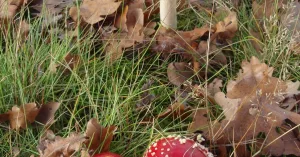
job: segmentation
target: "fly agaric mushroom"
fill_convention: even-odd
[[[108,152],[103,152],[105,153],[96,154],[92,157],[123,157],[119,155],[114,153]]]
[[[160,0],[160,18],[162,26],[167,27],[165,28],[176,29],[177,27],[177,12],[176,8],[177,4],[177,0]]]
[[[199,142],[195,142],[194,140],[184,137],[178,136],[169,136],[166,138],[162,138],[158,140],[151,144],[149,148],[145,151],[144,157],[213,157],[213,154],[208,151],[208,149],[204,146],[200,144],[201,141],[205,141],[204,140],[199,134],[200,138],[198,136],[197,138]]]

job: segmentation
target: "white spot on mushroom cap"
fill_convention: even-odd
[[[186,139],[179,139],[180,144],[185,144],[186,143]]]

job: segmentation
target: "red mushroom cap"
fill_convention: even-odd
[[[210,153],[207,148],[206,148],[202,145],[200,143],[196,142],[193,140],[188,138],[177,136],[169,136],[166,138],[162,138],[151,144],[151,145],[147,150],[144,155],[144,157],[213,157],[213,154]]]
[[[104,153],[96,154],[92,157],[123,157],[119,155],[114,153],[106,152]]]

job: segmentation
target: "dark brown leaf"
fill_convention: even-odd
[[[169,81],[173,84],[177,86],[181,86],[185,81],[192,77],[194,73],[192,68],[187,64],[189,63],[181,62],[173,62],[168,65],[167,73]]]
[[[56,102],[49,102],[49,103],[42,105],[40,109],[39,108],[39,113],[37,115],[35,120],[40,123],[44,124],[45,125],[51,125],[53,123],[54,119],[54,115],[56,111],[57,111],[60,106],[60,103]]]

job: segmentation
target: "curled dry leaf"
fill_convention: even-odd
[[[102,152],[106,152],[109,150],[110,144],[113,138],[113,135],[115,131],[117,128],[114,126],[104,127],[99,124],[95,118],[93,118],[88,122],[86,131],[85,133],[88,138],[85,142],[86,145],[90,151],[88,151],[93,153],[96,151],[100,148],[100,153]]]
[[[168,65],[167,73],[169,81],[173,84],[177,86],[181,86],[185,81],[193,76],[194,72],[193,73],[193,68],[190,67],[188,63],[182,62],[173,62]]]
[[[230,142],[237,142],[235,143],[251,140],[257,140],[256,147],[262,147],[262,154],[268,154],[278,156],[292,154],[299,156],[300,154],[299,148],[300,142],[295,136],[292,131],[289,132],[283,129],[283,125],[286,119],[289,119],[299,126],[300,122],[300,115],[296,113],[281,108],[280,105],[286,97],[290,97],[291,95],[298,94],[299,83],[293,83],[281,80],[272,76],[273,68],[269,67],[265,64],[260,62],[257,58],[252,57],[250,62],[244,61],[242,64],[242,70],[238,75],[237,79],[229,81],[227,88],[227,94],[219,92],[215,95],[215,99],[222,107],[225,113],[226,119],[222,121],[222,129],[218,132],[217,136],[221,135]],[[264,139],[257,138],[260,133],[266,134],[266,138]]]
[[[115,0],[84,0],[80,6],[80,10],[79,14],[86,23],[90,24],[94,24],[105,19],[105,16],[112,14],[118,9],[121,3],[122,2],[115,2]],[[78,18],[78,11],[76,7],[72,7],[69,14],[75,22]]]
[[[54,118],[54,115],[56,111],[59,107],[61,103],[51,102],[41,106],[41,108],[38,108],[35,103],[30,103],[22,105],[20,108],[16,106],[13,106],[11,110],[4,114],[0,114],[0,122],[3,122],[9,120],[11,129],[19,130],[20,128],[25,129],[27,126],[27,122],[32,123],[36,121],[45,125],[51,125]]]
[[[86,139],[84,135],[75,133],[71,133],[68,137],[64,138],[63,138],[59,136],[55,136],[53,132],[51,130],[47,130],[46,132],[40,140],[38,147],[38,150],[40,154],[40,157],[53,157],[64,156],[68,157],[71,156],[75,156],[73,155],[81,150],[81,146],[82,144]]]

